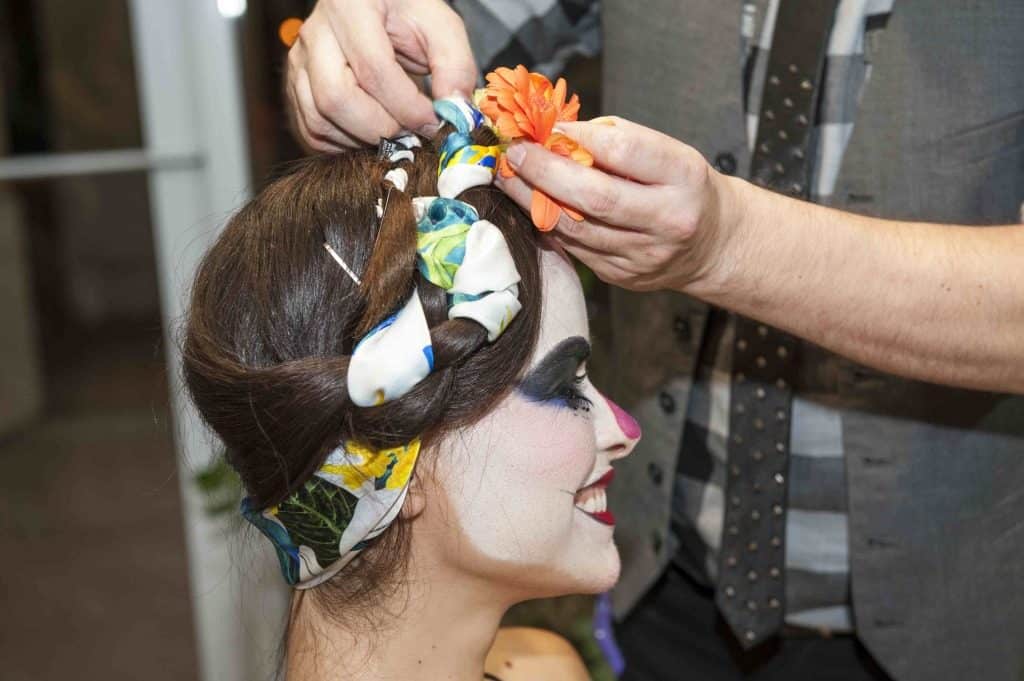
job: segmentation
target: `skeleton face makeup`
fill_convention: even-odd
[[[640,435],[637,423],[600,393],[585,374],[590,351],[586,308],[580,283],[570,263],[557,253],[542,252],[544,287],[540,337],[528,369],[518,386],[491,414],[439,446],[425,509],[413,535],[434,541],[439,559],[459,571],[482,577],[517,597],[602,591],[614,584],[619,572],[619,557],[612,540],[614,516],[607,506],[605,491],[613,476],[610,462],[629,454]]]

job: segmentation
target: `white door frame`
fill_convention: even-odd
[[[141,149],[98,150],[78,153],[22,155],[0,159],[0,180],[20,180],[135,171],[147,171],[150,205],[171,400],[172,422],[177,454],[200,678],[204,681],[263,681],[273,678],[288,596],[268,545],[239,536],[237,519],[212,519],[204,512],[203,501],[193,480],[196,473],[214,460],[215,446],[184,393],[179,366],[178,336],[186,304],[188,287],[199,260],[229,216],[250,194],[249,161],[237,31],[234,21],[219,14],[217,0],[128,0],[144,143]]]
[[[249,162],[236,25],[219,14],[216,0],[130,0],[134,49],[146,158],[155,162],[148,173],[151,208],[183,505],[193,608],[201,679],[205,681],[245,681],[271,679],[288,596],[274,562],[264,552],[238,551],[243,545],[231,520],[208,518],[193,480],[195,472],[214,460],[213,442],[200,423],[181,386],[176,335],[185,307],[189,283],[198,261],[228,216],[250,196]]]

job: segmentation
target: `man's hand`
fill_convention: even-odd
[[[606,281],[633,290],[680,289],[711,274],[727,236],[729,215],[722,208],[733,204],[722,196],[731,190],[695,149],[659,132],[619,118],[607,117],[588,122],[559,123],[557,128],[586,147],[594,155],[595,167],[590,169],[531,144],[512,145],[507,157],[519,177],[497,181],[501,188],[528,211],[533,186],[588,217],[579,223],[563,214],[551,237]]]
[[[306,146],[318,151],[337,151],[343,148],[376,143],[381,136],[392,136],[402,129],[431,133],[437,126],[430,99],[420,91],[412,76],[431,75],[433,98],[447,97],[455,92],[470,93],[476,84],[477,69],[461,19],[443,0],[320,0],[306,21],[288,55],[286,90],[292,123]]]

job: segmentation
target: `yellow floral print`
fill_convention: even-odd
[[[418,438],[406,445],[391,449],[375,450],[351,441],[345,443],[344,447],[349,459],[356,462],[351,464],[326,464],[320,468],[322,472],[339,477],[347,490],[356,491],[369,481],[374,481],[385,476],[391,467],[391,473],[387,479],[386,488],[391,489],[398,489],[406,485],[418,455],[420,442]]]
[[[394,452],[396,458],[396,462],[387,482],[387,489],[399,489],[407,485],[419,453],[420,445],[420,441],[418,437],[407,445],[390,451]]]

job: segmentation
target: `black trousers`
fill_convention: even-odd
[[[666,573],[625,621],[616,627],[616,636],[625,656],[627,667],[622,681],[678,681],[689,679],[704,681],[891,681],[854,636],[847,635],[831,637],[779,637],[746,652],[741,649],[717,611],[711,591],[695,583],[676,568],[669,567]]]

